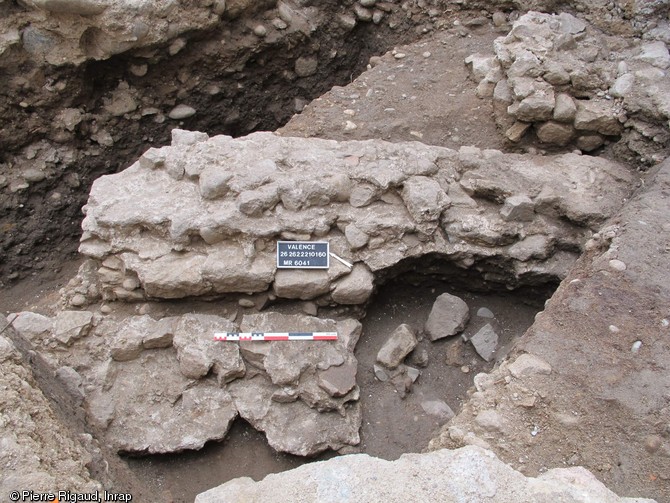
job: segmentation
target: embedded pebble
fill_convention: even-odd
[[[76,307],[81,307],[85,305],[86,305],[87,301],[85,296],[79,293],[78,293],[74,295],[70,301],[70,305]]]
[[[267,34],[267,29],[262,25],[256,25],[253,30],[254,34],[259,37],[265,37]]]
[[[613,259],[609,261],[609,267],[617,271],[625,271],[626,269],[626,264],[622,261],[617,259]]]
[[[618,327],[614,325],[611,325],[608,327],[610,332],[614,333],[618,333],[620,331]]]
[[[357,129],[358,126],[354,123],[351,121],[346,121],[345,127],[345,131],[349,131]]]
[[[109,314],[113,311],[111,307],[111,306],[105,304],[100,307],[100,312],[103,314]]]
[[[127,278],[123,281],[122,286],[125,290],[132,291],[138,288],[139,287],[139,283],[137,279],[133,278]]]
[[[275,18],[272,22],[273,26],[277,29],[282,30],[286,29],[288,27],[287,23],[282,20],[283,19]]]
[[[482,307],[478,309],[477,314],[478,317],[493,319],[495,316],[493,312],[489,309],[485,307]]]
[[[460,369],[462,373],[467,374],[470,372],[470,367],[468,366],[462,366]]]
[[[406,54],[404,53],[396,53],[395,55],[394,53],[394,58],[400,60],[400,59],[404,59],[406,56]]]
[[[631,348],[631,352],[633,353],[637,353],[641,347],[642,346],[642,342],[638,340],[634,342]]]
[[[388,381],[389,377],[389,376],[385,369],[379,365],[375,364],[373,367],[374,372],[375,376],[379,381],[384,382]]]
[[[424,58],[428,58],[431,57],[432,53],[428,51],[427,51],[422,54],[422,55]]]
[[[313,316],[317,316],[318,312],[318,307],[316,303],[314,302],[309,301],[301,303],[301,308],[302,312],[308,315]]]
[[[196,114],[196,110],[189,106],[182,104],[175,106],[169,113],[168,117],[172,119],[177,120],[188,118],[193,116]]]
[[[146,75],[148,71],[148,65],[146,64],[141,64],[137,65],[131,64],[129,68],[130,72],[134,75],[138,77],[142,77]]]
[[[253,300],[246,298],[240,298],[238,301],[238,305],[242,306],[240,307],[250,308],[255,306],[255,304]]]
[[[645,438],[644,445],[645,450],[651,454],[652,454],[659,450],[663,442],[663,440],[660,436],[656,435],[650,435]]]
[[[173,56],[180,52],[186,45],[186,41],[182,38],[176,38],[170,45],[168,49],[169,55]]]

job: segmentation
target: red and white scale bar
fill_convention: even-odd
[[[289,341],[293,340],[310,341],[320,341],[337,340],[338,336],[337,332],[247,332],[228,332],[224,333],[214,333],[214,341]]]

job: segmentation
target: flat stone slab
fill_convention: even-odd
[[[378,501],[382,493],[384,502],[399,503],[416,500],[439,503],[450,501],[494,501],[498,503],[534,503],[545,500],[549,494],[553,501],[598,501],[604,503],[651,503],[652,500],[619,497],[610,491],[587,470],[577,467],[550,470],[536,478],[527,477],[500,461],[492,452],[472,446],[454,450],[444,450],[423,454],[405,454],[395,461],[388,461],[362,454],[342,456],[326,461],[308,464],[279,474],[270,474],[257,483],[248,477],[238,478],[198,495],[194,503],[243,502],[249,501],[304,502],[344,501],[353,502]]]

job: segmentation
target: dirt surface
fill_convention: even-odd
[[[592,255],[583,259],[570,277],[581,282],[564,284],[516,352],[527,351],[544,356],[561,377],[534,384],[543,405],[521,411],[527,416],[510,417],[513,433],[487,439],[499,456],[532,475],[550,467],[583,464],[620,495],[646,495],[668,502],[668,434],[667,331],[661,332],[662,320],[667,318],[667,291],[653,292],[635,281],[613,282],[612,276],[590,268]],[[509,150],[493,123],[490,102],[475,97],[475,83],[468,78],[463,59],[474,52],[491,53],[491,41],[500,34],[487,22],[484,26],[442,31],[412,46],[398,48],[375,62],[375,67],[345,87],[337,87],[310,105],[279,132],[284,135],[313,136],[335,139],[381,138],[392,142],[413,140],[455,148],[464,145]],[[420,346],[429,350],[429,362],[407,397],[403,399],[392,385],[376,380],[371,369],[374,358],[385,337],[401,322],[421,328],[435,296],[452,289],[449,285],[416,287],[391,282],[378,293],[364,319],[365,331],[357,349],[363,418],[360,451],[388,459],[425,449],[442,424],[421,411],[422,399],[443,399],[458,413],[476,374],[493,369],[457,338],[433,343],[421,342]],[[258,433],[238,421],[224,443],[208,446],[200,453],[128,460],[131,469],[153,492],[180,502],[192,501],[196,493],[240,475],[262,478],[265,474],[290,468],[305,461],[273,452]],[[57,301],[56,290],[73,275],[77,261],[68,262],[56,255],[32,277],[4,289],[0,299],[0,312],[24,310],[51,311]],[[487,307],[497,315],[494,321],[510,350],[513,339],[525,332],[544,299],[536,297],[534,305],[515,295],[478,295],[455,291],[466,299],[474,317],[466,332],[474,333],[485,321],[474,316],[478,307]],[[158,317],[173,307],[169,305],[130,305],[113,305],[114,310],[133,312],[141,310]],[[221,309],[219,305],[182,302],[177,311]],[[581,418],[580,422],[561,421],[558,412]],[[239,316],[243,311],[230,301],[224,308]],[[640,339],[644,350],[631,354],[631,344]],[[505,391],[493,393],[493,402],[505,399]],[[288,312],[300,310],[298,305],[282,307]],[[656,266],[667,265],[667,254],[663,257]],[[640,213],[632,213],[627,220],[634,221]],[[537,424],[540,434],[530,435]],[[610,324],[620,330],[614,336]]]
[[[300,115],[295,115],[287,125],[279,129],[279,133],[286,136],[312,136],[337,140],[358,140],[376,138],[393,142],[414,141],[457,149],[463,145],[472,145],[481,148],[505,149],[511,151],[512,147],[496,129],[491,101],[478,98],[475,93],[475,84],[469,77],[464,59],[473,53],[492,54],[493,40],[501,34],[488,23],[465,31],[454,29],[439,32],[411,46],[398,46],[382,56],[371,59],[371,68],[346,87],[336,87],[308,105]]]

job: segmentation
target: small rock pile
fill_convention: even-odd
[[[563,147],[572,146],[586,152],[591,152],[606,144],[622,139],[624,145],[648,162],[658,162],[667,156],[670,143],[667,122],[670,117],[670,88],[666,74],[670,64],[670,55],[667,48],[668,32],[657,31],[651,40],[643,41],[605,35],[582,20],[566,13],[555,15],[530,12],[518,18],[507,36],[497,39],[494,45],[495,56],[475,54],[464,60],[471,68],[473,78],[479,82],[477,90],[479,97],[493,97],[496,120],[510,141],[518,143],[531,129],[542,145]]]
[[[470,311],[468,305],[459,297],[445,292],[435,300],[424,327],[419,333],[409,325],[403,324],[397,327],[384,343],[378,353],[373,370],[378,380],[383,382],[390,381],[403,399],[421,374],[420,369],[404,364],[406,358],[419,367],[425,367],[429,361],[427,353],[414,355],[413,352],[425,334],[431,342],[457,335],[463,332],[470,319]],[[498,347],[498,335],[491,323],[487,323],[471,337],[461,336],[465,342],[470,342],[476,351],[487,363],[495,358]],[[446,415],[436,411],[437,403],[428,402],[422,405],[427,413],[434,415]],[[486,308],[480,308],[476,315],[481,318],[494,318],[494,314]],[[454,416],[450,408],[443,402],[438,406],[448,409],[447,415],[449,419]]]

